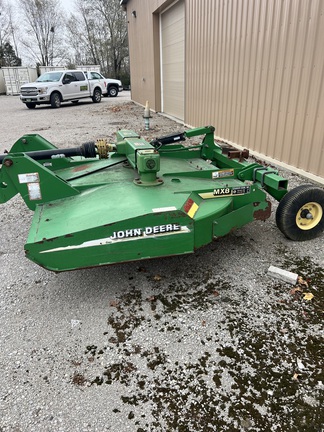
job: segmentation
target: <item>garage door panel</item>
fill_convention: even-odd
[[[184,15],[185,11],[185,5],[184,0],[181,0],[165,12],[161,14],[161,28],[162,82],[162,96],[163,112],[178,118],[184,121],[184,79],[185,25]]]
[[[168,65],[170,66],[165,69],[164,77],[165,75],[164,80],[165,84],[170,81],[171,82],[183,83],[183,81],[179,73],[181,68],[179,65],[175,64],[172,65]],[[181,88],[183,87],[181,84]]]
[[[164,52],[165,60],[164,64],[167,64],[177,62],[184,62],[184,53],[181,46],[178,45],[180,44],[173,44],[164,48]]]
[[[183,18],[184,12],[183,14],[184,7],[183,0],[177,2],[173,7],[168,9],[167,11],[163,13],[163,26],[167,27],[168,26],[175,26],[179,24],[180,21],[181,23]]]
[[[170,95],[170,97],[173,96],[173,97],[176,96],[179,98],[181,98],[182,92],[182,88],[181,81],[177,81],[173,80],[174,81],[168,81],[166,84],[167,88],[172,91],[172,95]]]
[[[172,27],[168,27],[164,29],[163,40],[163,46],[166,46],[170,44],[174,44],[176,40],[176,42],[180,41],[183,36],[184,28],[182,22],[182,25],[178,25],[177,28]]]

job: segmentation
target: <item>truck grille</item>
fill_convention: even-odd
[[[29,88],[25,88],[21,89],[21,95],[24,96],[37,96],[38,94],[38,89],[34,87],[27,87]]]

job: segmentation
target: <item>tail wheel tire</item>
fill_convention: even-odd
[[[53,92],[50,98],[50,103],[52,108],[59,108],[61,105],[61,98],[59,93],[55,92],[54,94]]]
[[[310,185],[303,185],[289,191],[279,203],[276,214],[276,223],[281,232],[288,238],[295,241],[304,241],[313,239],[319,235],[324,229],[324,190],[318,187]]]
[[[99,89],[95,89],[93,94],[92,99],[94,103],[99,103],[101,100],[101,91]]]

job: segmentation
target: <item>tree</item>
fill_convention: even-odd
[[[1,67],[6,66],[21,66],[21,58],[17,57],[15,52],[12,46],[8,41],[4,45],[0,46],[0,65]]]
[[[115,78],[123,78],[129,74],[128,59],[128,46],[126,17],[120,6],[120,0],[75,0],[76,12],[73,17],[69,20],[68,25],[69,38],[73,40],[73,51],[71,63],[80,64],[100,64],[102,73],[108,76]]]
[[[62,36],[64,24],[64,15],[59,3],[55,0],[19,0],[19,4],[26,33],[24,38],[20,41],[33,60],[43,66],[53,65],[55,58],[59,61],[64,57],[65,51],[62,45]]]
[[[10,27],[8,19],[8,10],[9,6],[8,5],[4,0],[0,0],[0,47],[3,47],[4,43],[8,42],[10,31]]]
[[[4,54],[11,58],[15,58],[17,52],[17,48],[15,40],[15,29],[13,24],[12,9],[10,4],[5,0],[0,0],[0,45],[1,55],[0,66],[9,66],[4,63]],[[12,45],[14,45],[16,53],[15,53]],[[17,56],[15,61],[17,61],[18,57]]]
[[[104,18],[104,25],[107,29],[109,33],[109,38],[105,47],[105,52],[107,56],[107,65],[113,72],[114,76],[119,77],[121,74],[123,66],[126,66],[125,61],[126,59],[128,64],[128,47],[127,28],[126,17],[120,5],[120,1],[114,0],[106,1],[108,0],[94,0],[94,6]]]
[[[78,32],[74,33],[76,37],[74,46],[79,48],[78,53],[80,58],[87,63],[95,64],[99,64],[99,49],[104,32],[104,30],[100,33],[101,24],[100,23],[100,18],[98,21],[92,1],[84,0],[80,0],[76,3],[77,11],[76,17],[72,20],[71,25],[74,26],[74,30],[78,28]]]

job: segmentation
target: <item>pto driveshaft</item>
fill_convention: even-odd
[[[27,156],[35,160],[39,160],[55,158],[64,158],[76,156],[81,156],[87,158],[94,158],[97,154],[96,147],[94,142],[88,142],[83,144],[79,147],[64,149],[57,149],[34,151],[28,152],[24,152]],[[0,155],[0,164],[2,164],[4,159],[10,155],[10,153]]]

